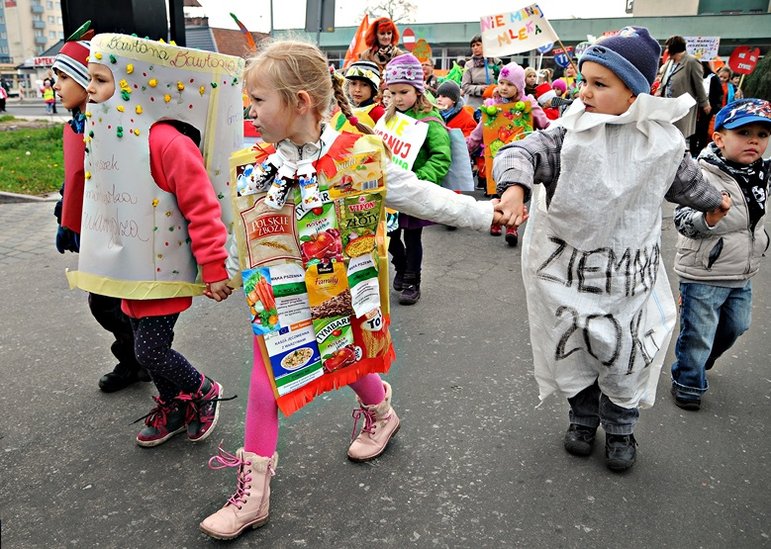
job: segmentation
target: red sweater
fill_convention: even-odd
[[[159,188],[175,195],[180,211],[187,220],[192,252],[197,262],[202,268],[203,281],[207,284],[228,279],[225,263],[228,254],[225,247],[227,231],[221,219],[221,209],[205,168],[202,156],[196,144],[172,125],[167,123],[158,123],[151,128],[149,139],[151,174]],[[167,315],[182,312],[192,304],[191,296],[165,299],[143,300],[122,300],[122,311],[132,318]]]
[[[84,188],[84,166],[85,150],[84,135],[75,133],[69,124],[65,124],[63,132],[63,144],[65,181],[62,205],[62,218],[61,225],[79,234],[81,230],[81,223]]]
[[[385,110],[381,103],[377,103],[372,109],[369,114],[373,121],[376,122],[385,114]]]
[[[461,108],[453,117],[446,121],[446,125],[451,128],[456,128],[460,129],[465,137],[468,137],[475,128],[476,128],[477,124],[473,117],[465,108]]]

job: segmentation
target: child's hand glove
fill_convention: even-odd
[[[60,225],[57,230],[55,244],[56,242],[56,247],[60,254],[64,254],[66,250],[75,253],[79,253],[79,235],[73,231]]]

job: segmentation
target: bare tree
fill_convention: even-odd
[[[360,19],[367,13],[371,19],[378,17],[388,17],[395,23],[407,23],[414,22],[414,15],[417,8],[413,3],[408,0],[369,0],[366,7],[361,16]]]

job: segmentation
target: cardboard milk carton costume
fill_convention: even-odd
[[[174,196],[160,189],[151,176],[149,138],[151,126],[160,121],[182,121],[200,132],[200,147],[206,168],[219,200],[225,225],[232,233],[233,211],[230,199],[228,160],[231,152],[240,148],[243,142],[242,86],[243,58],[191,49],[121,34],[101,34],[92,38],[89,62],[103,63],[114,73],[115,94],[102,104],[89,104],[85,133],[86,148],[85,181],[79,271],[67,273],[71,286],[100,294],[130,299],[151,299],[200,295],[204,288],[190,247],[186,221],[180,212]]]

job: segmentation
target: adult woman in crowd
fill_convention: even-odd
[[[665,64],[661,84],[656,92],[658,96],[675,98],[687,93],[697,100],[697,105],[691,108],[687,115],[673,124],[681,131],[687,142],[696,130],[697,109],[701,109],[706,114],[712,112],[708,97],[703,85],[703,71],[700,61],[694,56],[687,53],[685,38],[676,35],[666,39],[665,46],[669,55],[669,61]]]
[[[482,41],[481,35],[477,34],[471,39],[470,44],[472,56],[466,64],[465,71],[462,78],[461,87],[466,103],[476,109],[482,105],[486,88],[492,84],[494,85],[497,81],[497,76],[502,62],[498,59],[488,59],[484,57]]]
[[[381,17],[372,22],[365,36],[365,43],[369,48],[359,55],[359,59],[375,62],[379,66],[381,73],[386,65],[391,59],[405,53],[397,47],[399,39],[399,33],[393,21],[386,17]]]

